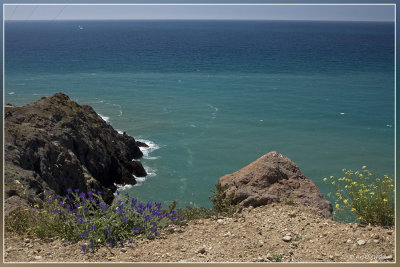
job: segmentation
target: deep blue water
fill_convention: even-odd
[[[355,169],[365,165],[381,173],[394,174],[394,27],[391,23],[247,21],[66,21],[25,22],[21,21],[5,23],[5,102],[19,105],[62,91],[81,104],[90,104],[118,130],[125,131],[136,138],[150,141],[154,149],[142,161],[149,171],[149,178],[140,185],[125,190],[144,201],[160,201],[166,203],[176,199],[182,206],[192,201],[198,205],[211,206],[208,197],[219,177],[237,170],[272,150],[277,150],[295,161],[306,175],[317,183],[325,195],[328,191],[322,182],[323,176],[340,175],[342,168]]]

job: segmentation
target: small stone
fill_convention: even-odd
[[[292,239],[292,237],[287,235],[283,237],[282,240],[286,242],[290,242]]]
[[[26,238],[24,239],[24,243],[30,243],[30,239]]]
[[[223,235],[225,237],[231,236],[231,232],[228,232]]]
[[[133,257],[138,257],[142,254],[138,251],[134,251],[136,252],[133,252],[132,256],[133,254]]]
[[[199,249],[197,253],[203,254],[207,251],[206,250],[203,246],[203,248]]]
[[[293,213],[289,213],[289,217],[292,218],[296,217],[296,213],[292,212]]]
[[[260,256],[256,259],[260,262],[264,262],[266,260],[262,257]]]
[[[219,219],[218,218],[217,223],[221,225],[222,224],[225,222],[221,219]]]
[[[359,246],[364,245],[367,243],[365,241],[360,239],[360,240],[357,241],[357,243]]]
[[[391,255],[386,256],[382,257],[382,260],[393,260],[393,256]]]
[[[182,248],[181,251],[182,252],[186,252],[188,250],[186,248]]]
[[[373,241],[375,244],[379,243],[379,240],[378,239],[374,239]]]
[[[353,243],[351,239],[349,239],[345,242],[350,244]]]
[[[35,256],[35,258],[34,256],[35,260],[41,260],[42,258],[42,256]]]
[[[119,250],[123,253],[126,253],[127,251],[127,249],[125,248],[121,248],[121,250]]]
[[[378,234],[374,234],[373,236],[372,234],[372,238],[375,239],[379,239],[379,235]]]
[[[388,236],[389,235],[392,235],[392,231],[387,231]]]
[[[333,260],[334,258],[334,256],[333,255],[329,255],[329,259]]]

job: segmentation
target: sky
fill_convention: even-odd
[[[91,20],[114,19],[220,19],[243,20],[317,20],[340,21],[394,21],[394,5],[246,5],[185,5],[181,4],[175,5],[163,5],[159,4],[153,5],[71,5],[40,5],[36,4],[26,5],[20,5],[6,4],[4,7],[5,20]]]

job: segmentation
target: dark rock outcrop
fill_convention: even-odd
[[[258,159],[254,162],[234,173],[223,176],[219,180],[219,184],[226,189],[223,196],[227,197],[233,194],[233,202],[241,207],[251,206],[255,207],[279,201],[293,201],[297,203],[318,208],[324,217],[330,218],[332,214],[332,205],[323,195],[313,181],[309,179],[302,173],[297,165],[288,158],[277,152],[273,151]]]
[[[143,155],[134,138],[126,134],[121,135],[102,119],[89,105],[79,105],[64,94],[58,93],[50,97],[44,97],[34,103],[23,106],[5,106],[5,141],[4,145],[5,153],[5,183],[6,189],[13,190],[13,196],[17,194],[32,203],[45,199],[49,194],[65,195],[68,188],[77,189],[84,191],[92,190],[101,191],[106,202],[111,202],[116,188],[115,184],[135,184],[136,182],[132,174],[139,177],[146,176],[146,172],[140,162],[132,159],[140,159]]]

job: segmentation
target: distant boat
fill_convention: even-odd
[[[80,25],[77,27],[81,30],[85,29],[84,28],[84,27]]]

